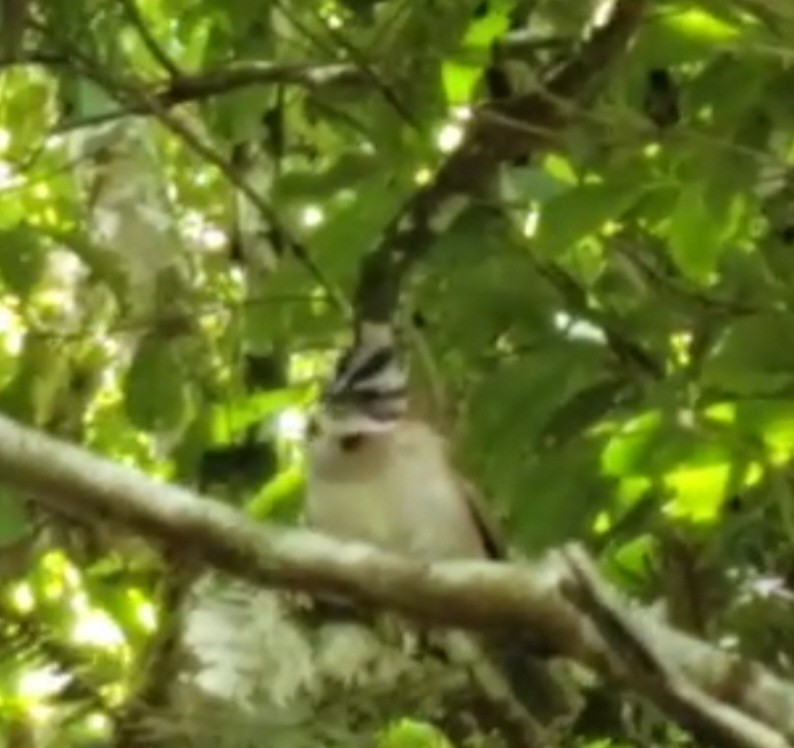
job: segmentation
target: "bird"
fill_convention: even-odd
[[[417,413],[409,393],[408,369],[400,358],[392,329],[386,324],[363,323],[353,343],[339,358],[331,380],[326,384],[308,436],[306,489],[304,513],[306,526],[343,540],[365,542],[384,550],[427,561],[478,560],[507,561],[509,551],[502,532],[474,486],[454,466],[447,439]],[[556,718],[570,709],[569,699],[537,655],[524,649],[521,642],[510,638],[489,649],[503,667],[507,680],[515,684],[519,700],[544,719]]]

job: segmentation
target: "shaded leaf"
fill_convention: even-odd
[[[166,341],[156,336],[147,336],[140,343],[126,376],[124,387],[124,403],[127,414],[133,424],[144,431],[157,431],[174,429],[183,423],[188,411],[189,401],[184,369],[177,355],[173,341]]]
[[[631,180],[617,179],[603,182],[582,184],[553,197],[543,204],[535,238],[538,245],[544,252],[555,254],[571,248],[580,240],[589,235],[599,232],[607,221],[618,220],[627,209],[640,198],[640,191],[637,183]]]
[[[0,549],[19,540],[28,534],[30,527],[29,519],[19,496],[2,487],[0,491]]]
[[[358,151],[345,151],[325,170],[310,169],[287,171],[279,178],[275,188],[276,197],[286,203],[290,202],[315,200],[325,202],[340,191],[353,189],[360,182],[377,174],[383,163],[371,154]]]
[[[671,216],[668,231],[670,254],[677,265],[689,278],[702,282],[712,280],[719,257],[725,247],[721,234],[721,228],[715,217],[710,212],[703,196],[701,184],[694,184],[681,193]]]
[[[24,225],[20,225],[14,228],[0,230],[0,275],[7,286],[13,291],[23,296],[29,294],[40,279],[46,266],[46,250],[42,243],[40,235],[32,228]]]
[[[702,378],[705,385],[740,394],[770,394],[794,384],[794,321],[788,314],[771,312],[751,316],[737,320],[730,325],[717,342],[703,364]]]
[[[535,554],[547,548],[586,534],[603,501],[610,495],[610,484],[598,475],[598,444],[579,441],[556,451],[543,453],[542,458],[533,460],[523,469],[516,471],[518,479],[513,491],[511,506],[512,523],[515,536],[527,552]]]

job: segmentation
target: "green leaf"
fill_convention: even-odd
[[[715,15],[702,8],[692,7],[689,3],[673,5],[640,27],[635,44],[636,63],[642,68],[674,65],[689,62],[699,62],[720,55],[726,46],[742,43],[750,50],[753,39],[761,40],[764,36],[763,30],[755,20],[733,21]]]
[[[348,278],[356,271],[361,254],[373,247],[393,218],[398,214],[406,194],[404,190],[393,184],[393,179],[378,175],[364,182],[351,198],[342,205],[328,207],[327,217],[310,236],[310,248],[322,261],[324,268],[331,268],[337,278]]]
[[[508,221],[481,206],[473,205],[464,211],[436,242],[427,266],[429,271],[412,300],[440,321],[432,330],[433,342],[439,349],[480,358],[503,332],[509,328],[517,341],[551,331],[553,323],[548,306],[554,296],[527,257],[523,237],[517,236]],[[476,303],[461,303],[461,299],[476,300]]]
[[[377,748],[451,748],[451,745],[437,729],[430,724],[411,719],[402,719],[393,723],[383,730],[377,742]]]
[[[84,78],[74,79],[70,78],[62,93],[66,99],[65,103],[71,117],[78,119],[86,117],[99,116],[120,110],[121,106],[108,92],[99,85]]]
[[[658,439],[663,427],[662,413],[656,409],[635,416],[622,425],[619,429],[608,441],[602,455],[602,470],[607,475],[624,477],[630,474],[646,474],[646,467],[643,463],[647,455],[651,453]]]
[[[626,584],[636,584],[646,577],[653,564],[658,542],[656,537],[648,533],[640,533],[630,540],[616,547],[609,555],[606,566],[608,575],[616,581]]]
[[[512,530],[528,550],[535,551],[584,531],[597,508],[600,491],[606,484],[598,472],[594,445],[573,438],[552,451],[546,439],[546,430],[558,412],[574,399],[592,380],[603,364],[604,351],[598,346],[582,342],[572,343],[565,342],[514,361],[484,381],[470,399],[472,409],[467,420],[467,429],[460,451],[469,458],[473,473],[480,477],[484,489],[498,505],[507,507],[512,518]]]
[[[303,470],[296,466],[292,466],[280,472],[267,483],[245,506],[246,512],[258,520],[267,519],[273,521],[294,521],[300,509],[305,487],[305,476]]]
[[[729,54],[723,54],[706,67],[687,87],[687,100],[693,108],[709,107],[714,121],[727,128],[736,128],[753,110],[769,87],[772,71],[768,66],[743,59],[738,59]],[[728,154],[723,153],[721,148],[716,148],[719,155],[729,160],[736,157],[747,158],[747,154],[741,151]]]
[[[740,433],[761,440],[768,452],[770,459],[776,462],[788,461],[794,453],[794,399],[768,397],[763,399],[740,399],[733,403],[725,403],[712,406],[711,413],[715,416],[714,410],[723,417],[719,420],[725,421],[727,412],[727,421],[734,424]]]
[[[714,436],[705,434],[697,429],[682,425],[674,412],[669,414],[654,410],[638,415],[626,422],[608,439],[602,454],[601,468],[606,475],[619,477],[640,476],[659,478],[685,464],[695,467],[708,466],[725,461],[728,445]]]
[[[298,406],[306,401],[306,388],[293,387],[261,392],[212,407],[209,413],[209,433],[213,444],[225,444],[238,441],[250,426],[267,422],[286,408]]]
[[[705,386],[739,394],[750,395],[772,394],[794,385],[794,324],[789,314],[770,312],[739,319],[732,323],[717,342],[702,368],[702,381]]]
[[[19,496],[3,487],[0,491],[0,549],[19,540],[28,534],[30,529],[28,516],[24,509],[23,504]]]
[[[454,55],[454,59],[444,60],[441,67],[442,84],[448,104],[452,106],[470,103],[475,88],[482,77],[484,68],[489,63],[492,43],[507,31],[510,25],[510,12],[514,4],[511,0],[495,0],[488,3],[488,12],[483,16],[472,21],[467,29],[458,52]]]
[[[0,273],[6,285],[13,291],[23,296],[28,295],[41,278],[46,266],[46,250],[42,243],[40,235],[33,229],[25,225],[21,225],[10,229],[0,230]]]
[[[70,373],[70,362],[63,352],[63,345],[56,339],[44,336],[28,336],[16,362],[17,367],[12,379],[0,394],[0,409],[14,417],[41,426],[49,423],[55,408],[62,407],[63,387]]]
[[[732,439],[721,439],[715,434],[684,426],[671,414],[666,416],[659,411],[649,411],[629,421],[607,441],[601,456],[601,468],[605,475],[619,477],[630,483],[641,478],[665,490],[667,498],[664,508],[668,515],[694,522],[713,522],[734,484],[733,465],[744,456]]]
[[[682,464],[665,475],[664,484],[672,496],[663,508],[670,516],[696,523],[710,523],[716,520],[732,484],[733,464],[727,454],[723,460],[716,459],[709,464]]]
[[[542,205],[535,241],[542,250],[549,254],[556,254],[570,249],[579,241],[592,234],[599,232],[609,220],[619,220],[625,211],[640,198],[641,186],[632,180],[614,179],[614,180],[582,184],[553,197]]]
[[[533,354],[524,356],[506,365],[492,375],[484,379],[480,387],[472,396],[471,427],[476,438],[485,439],[488,444],[495,444],[495,440],[508,444],[516,440],[530,447],[552,424],[554,415],[573,398],[588,387],[604,364],[604,350],[599,346],[586,343],[563,343],[547,346]],[[522,414],[520,419],[515,418],[516,413]]]
[[[328,168],[323,170],[311,169],[298,169],[287,171],[279,178],[274,190],[276,198],[288,205],[298,202],[318,201],[324,203],[340,191],[354,189],[361,181],[375,177],[383,166],[382,162],[371,154],[357,150],[342,152]]]
[[[596,514],[611,494],[611,486],[598,473],[598,445],[577,440],[556,451],[543,453],[539,457],[518,466],[514,473],[518,477],[512,493],[511,509],[513,533],[528,553],[535,554],[573,538],[586,534]]]
[[[598,381],[594,376],[587,378],[594,383],[578,391],[552,416],[544,429],[543,440],[549,443],[560,443],[579,435],[605,416],[614,406],[619,395],[627,387],[624,381],[609,379]]]
[[[661,22],[667,24],[670,29],[683,36],[701,41],[705,44],[725,44],[737,38],[741,32],[739,28],[713,15],[702,9],[691,7],[677,13],[673,12],[665,15]]]
[[[508,31],[510,26],[510,12],[515,4],[512,0],[491,0],[488,4],[488,12],[481,17],[474,20],[469,26],[463,40],[464,47],[484,49],[489,52],[494,41]]]
[[[448,105],[453,106],[466,104],[471,101],[474,90],[482,75],[482,68],[453,61],[445,61],[442,65],[442,83]]]
[[[145,431],[164,431],[173,429],[183,424],[188,413],[189,399],[184,369],[175,349],[174,342],[150,334],[141,341],[126,376],[124,390],[124,405],[130,421],[138,428]]]
[[[330,302],[325,294],[319,294],[313,277],[309,276],[305,268],[297,263],[283,263],[273,277],[274,282],[268,284],[253,301],[245,306],[242,317],[243,339],[247,348],[256,351],[271,350],[274,341],[288,339],[297,349],[303,344],[311,345],[313,341],[330,337],[344,324],[343,314],[336,305]],[[339,263],[350,261],[351,265],[345,268],[348,274],[352,273],[352,258],[347,257],[343,246]]]
[[[514,167],[508,172],[518,198],[526,200],[544,202],[566,191],[570,183],[556,177],[545,168],[529,167]]]
[[[670,255],[678,267],[691,279],[702,283],[712,280],[720,256],[725,247],[722,235],[722,228],[715,216],[711,214],[704,198],[702,184],[695,183],[682,191],[670,218],[667,231]]]

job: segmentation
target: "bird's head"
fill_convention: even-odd
[[[373,327],[362,330],[354,344],[340,356],[333,375],[323,391],[317,416],[317,428],[324,433],[342,438],[367,436],[392,431],[408,409],[407,386],[407,371],[398,356],[391,330]]]

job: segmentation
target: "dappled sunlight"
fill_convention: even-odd
[[[461,124],[449,122],[442,126],[439,130],[436,136],[436,142],[439,150],[443,153],[450,153],[459,147],[463,141],[465,134],[465,129]]]
[[[684,736],[675,708],[678,682],[717,699],[731,719],[754,719],[791,742],[794,727],[766,710],[776,701],[747,688],[715,695],[697,668],[722,647],[770,667],[782,683],[794,673],[794,176],[794,110],[790,94],[794,12],[775,2],[522,1],[319,0],[249,4],[200,0],[126,0],[93,8],[65,3],[6,3],[0,58],[0,415],[220,504],[188,516],[167,504],[126,506],[122,488],[76,481],[66,451],[28,465],[36,435],[1,446],[0,518],[0,744],[76,748],[116,743],[125,729],[144,730],[143,742],[234,748],[267,738],[274,748],[369,744],[382,748],[524,745],[491,682],[458,684],[441,697],[432,678],[401,683],[387,655],[376,673],[392,691],[378,694],[364,672],[345,677],[327,694],[309,677],[327,661],[352,662],[387,625],[335,620],[327,627],[286,615],[273,642],[259,606],[309,578],[335,581],[341,563],[317,571],[277,528],[310,521],[318,451],[305,447],[330,377],[347,367],[352,433],[329,443],[345,457],[338,485],[369,538],[385,538],[434,560],[475,493],[485,507],[473,533],[480,552],[488,515],[518,561],[579,541],[619,591],[662,632],[648,658],[624,658],[633,634],[619,647],[598,626],[598,605],[565,590],[565,615],[530,632],[543,644],[567,630],[575,641],[558,664],[587,708],[570,715],[553,739],[576,748],[622,748],[637,743],[669,748],[704,735]],[[408,415],[429,425],[450,446],[437,475],[428,450],[403,437],[402,379],[376,376],[391,347],[368,361],[339,357],[375,323],[392,336],[408,367]],[[195,613],[223,689],[204,702],[199,652],[185,648],[183,625]],[[666,650],[669,627],[698,639],[698,655],[679,668],[681,642]],[[441,659],[411,638],[399,628],[400,658]],[[293,704],[261,697],[300,680],[307,693]],[[677,667],[672,683],[648,676],[633,659]],[[257,522],[267,522],[267,547],[253,549]],[[366,575],[368,595],[386,589],[379,572]],[[247,522],[252,532],[232,545],[225,534]],[[412,457],[391,463],[396,444]],[[196,591],[213,587],[197,609]],[[376,440],[359,423],[385,432]],[[254,578],[280,588],[255,589]]]

